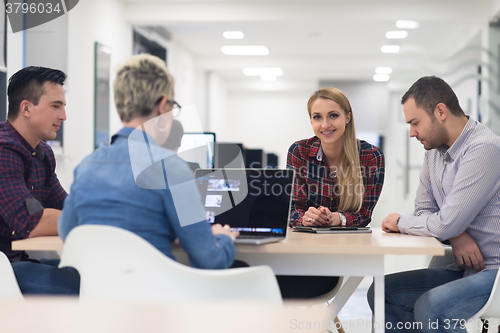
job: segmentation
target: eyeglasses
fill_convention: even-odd
[[[182,108],[180,104],[179,104],[174,100],[167,99],[167,101],[166,101],[169,106],[171,106],[172,110],[173,117],[176,118],[180,115],[181,109]]]

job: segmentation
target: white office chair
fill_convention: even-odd
[[[0,252],[0,299],[16,299],[14,300],[24,299],[24,298],[21,292],[11,264],[6,255],[2,252]]]
[[[81,276],[80,297],[84,299],[133,300],[180,302],[221,301],[246,301],[265,302],[278,305],[282,304],[281,294],[274,274],[271,268],[266,266],[220,270],[211,270],[197,269],[183,265],[167,257],[144,239],[129,231],[117,227],[101,225],[83,225],[75,228],[68,234],[61,257],[60,267],[71,266],[78,270]]]
[[[341,276],[338,281],[336,285],[333,289],[326,293],[322,295],[315,297],[316,298],[305,299],[304,302],[310,303],[311,307],[317,304],[326,303],[330,303],[334,297],[335,297],[342,286],[344,278]],[[333,320],[337,329],[337,333],[345,333],[345,331],[341,324],[340,320],[337,315]]]
[[[496,319],[500,319],[500,289],[498,286],[500,282],[500,270],[496,276],[495,282],[494,282],[490,296],[485,305],[474,315],[469,319],[474,320],[478,319],[487,320]],[[445,256],[435,256],[430,260],[429,268],[436,267],[440,267],[445,266],[454,262],[455,258],[451,247],[445,247]],[[471,325],[471,329],[469,331],[473,329],[480,329],[475,325]],[[496,333],[497,329],[495,326],[494,330]],[[492,322],[499,322],[497,320]]]

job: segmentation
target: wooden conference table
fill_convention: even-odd
[[[384,259],[385,255],[444,255],[445,250],[442,244],[434,238],[385,233],[379,228],[373,228],[373,233],[345,234],[315,234],[301,233],[289,231],[286,239],[281,242],[257,246],[253,245],[236,245],[237,251],[237,259],[247,262],[250,266],[263,265],[270,265],[276,274],[283,275],[303,275],[342,276],[349,277],[330,306],[330,313],[329,318],[334,318],[365,276],[373,276],[375,285],[375,333],[384,333],[384,270],[385,266]],[[12,250],[54,250],[59,251],[63,249],[63,244],[58,236],[50,236],[16,241],[12,242]],[[181,249],[174,250],[176,256],[180,255]]]

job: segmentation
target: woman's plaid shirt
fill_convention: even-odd
[[[322,157],[322,152],[319,138],[315,137],[298,141],[291,145],[288,152],[287,161],[287,167],[296,171],[290,219],[290,226],[302,225],[302,218],[307,209],[312,206],[317,207],[322,206],[327,207],[332,211],[338,211],[339,194],[343,192],[336,183],[335,179],[326,162]],[[385,169],[384,155],[380,149],[362,140],[358,140],[360,157],[360,171],[363,175],[364,185],[364,198],[362,208],[358,213],[350,212],[343,212],[347,221],[347,226],[365,226],[371,222],[372,212],[379,198],[383,185]],[[338,170],[339,174],[346,171]]]

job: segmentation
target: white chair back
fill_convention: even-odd
[[[11,264],[6,255],[2,252],[0,252],[0,299],[24,299],[20,289]]]
[[[117,227],[101,225],[83,225],[75,228],[68,234],[61,257],[60,267],[71,266],[79,271],[81,277],[80,298],[85,299],[136,300],[146,300],[179,302],[200,301],[250,301],[282,304],[281,294],[274,274],[271,268],[266,266],[220,270],[211,270],[197,269],[183,265],[166,256],[144,239],[129,231]]]
[[[500,270],[497,272],[495,281],[491,291],[490,296],[487,302],[472,318],[473,319],[481,318],[484,319],[488,319],[493,318],[500,319],[500,290],[498,286],[500,279]]]

